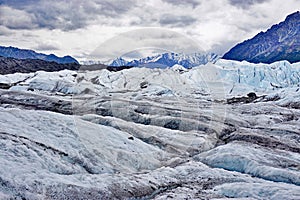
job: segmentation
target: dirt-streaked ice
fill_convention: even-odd
[[[228,198],[251,199],[300,199],[300,107],[299,100],[300,72],[299,63],[291,64],[285,61],[277,62],[269,65],[220,60],[215,63],[184,70],[180,65],[165,69],[132,68],[114,72],[105,69],[97,71],[82,71],[38,72],[27,74],[0,75],[0,123],[0,199],[169,199],[224,199]],[[246,96],[250,92],[256,92],[256,97]]]

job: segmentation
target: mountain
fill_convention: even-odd
[[[61,64],[63,63],[52,62],[36,59],[24,59],[8,58],[0,56],[0,74],[10,74],[18,72],[21,73],[26,73],[39,71],[41,70],[50,72],[63,70],[66,69],[72,70],[76,70],[80,68],[80,65],[76,63],[67,63]]]
[[[48,61],[53,61],[53,62],[65,64],[66,63],[77,63],[78,65],[78,61],[72,57],[71,56],[57,57],[56,55],[52,54],[48,55],[40,53],[38,53],[32,50],[22,49],[21,49],[14,47],[8,47],[0,46],[0,56],[7,57],[9,57],[19,59],[38,59]]]
[[[206,54],[200,53],[187,54],[179,53],[165,53],[157,55],[143,58],[136,60],[128,61],[121,57],[118,58],[108,63],[108,65],[113,66],[128,66],[141,67],[158,68],[162,68],[171,67],[176,64],[181,65],[186,68],[191,68],[197,66],[206,64],[209,62],[214,62],[219,58],[217,54],[211,53]]]
[[[121,57],[118,58],[114,60],[110,63],[108,64],[111,66],[125,66],[129,64],[129,61],[127,61]]]
[[[78,62],[82,65],[92,65],[103,64],[103,62],[102,61],[94,60],[82,60]]]
[[[299,11],[298,11],[286,17],[285,21],[273,26],[265,32],[261,32],[251,39],[245,41],[237,45],[224,55],[222,59],[235,60],[241,61],[244,60],[254,63],[270,63],[281,60],[287,60],[292,63],[300,61],[300,15]]]

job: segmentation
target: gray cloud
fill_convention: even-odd
[[[221,43],[216,44],[212,45],[212,46],[210,51],[215,53],[221,56],[226,52],[227,52],[239,42],[242,42],[238,40],[232,40],[234,41],[229,40],[231,41],[224,41]]]
[[[236,6],[236,7],[240,7],[244,9],[246,9],[255,4],[260,3],[266,2],[270,0],[229,0],[230,4]]]
[[[197,19],[190,16],[185,15],[181,16],[169,14],[164,14],[166,15],[162,15],[159,21],[160,24],[162,25],[179,26],[187,26],[192,24],[196,22],[197,20]]]
[[[34,47],[35,50],[44,51],[55,50],[59,50],[58,46],[56,45],[58,44],[45,43],[42,43],[38,44],[38,46]]]
[[[28,12],[32,13],[36,16],[37,22],[36,20],[37,25],[41,28],[56,29],[66,30],[71,30],[81,28],[86,26],[87,25],[88,17],[88,16],[90,16],[83,12],[83,11],[79,4],[78,7],[73,4],[69,4],[66,2],[59,2],[61,3],[55,2],[56,3],[51,2],[41,1],[38,7],[33,7],[27,8]]]
[[[23,1],[17,0],[0,0],[0,5],[5,5],[16,8],[23,8],[31,4],[33,4],[38,2],[41,0],[21,0]]]
[[[13,32],[6,27],[4,26],[0,26],[0,36],[8,36],[13,34]]]
[[[165,2],[175,5],[190,5],[194,8],[201,4],[201,2],[196,0],[164,0]]]
[[[110,18],[118,18],[122,16],[122,14],[127,12],[131,7],[135,5],[135,1],[131,0],[127,1],[123,0],[95,0],[91,1],[69,0],[57,1],[39,0],[35,1],[31,0],[20,1],[14,0],[0,0],[1,25],[11,29],[32,29],[37,28],[58,29],[65,30],[65,31],[78,29],[86,27],[92,21]]]
[[[35,22],[35,17],[32,15],[24,11],[11,8],[7,6],[1,6],[0,9],[0,25],[5,27],[9,29],[31,29],[35,27],[37,26],[33,23]]]
[[[102,12],[103,15],[107,16],[111,16],[115,17],[119,16],[133,8],[137,2],[133,0],[107,0],[105,1],[101,0],[96,3],[99,5],[100,5],[101,9],[97,11]]]

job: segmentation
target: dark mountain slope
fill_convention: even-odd
[[[23,73],[35,72],[40,70],[52,72],[50,71],[57,71],[67,69],[72,70],[76,70],[80,68],[80,65],[76,63],[70,63],[62,64],[54,62],[50,62],[42,60],[34,59],[21,59],[9,58],[1,57],[0,55],[0,74],[10,74],[18,72]]]
[[[245,60],[249,62],[256,63],[270,63],[281,60],[287,60],[292,63],[300,61],[300,15],[299,11],[298,11],[288,16],[283,22],[282,22],[277,25],[274,25],[269,29],[265,32],[261,32],[251,39],[245,41],[237,45],[224,55],[222,59],[236,60],[240,61]]]
[[[78,65],[78,61],[72,57],[71,56],[57,57],[56,55],[52,54],[48,55],[40,53],[38,53],[32,50],[22,49],[21,49],[14,47],[8,47],[0,46],[0,56],[13,58],[20,59],[38,59],[48,61],[53,61],[59,63],[65,64],[66,63],[77,63]]]

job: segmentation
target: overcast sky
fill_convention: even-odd
[[[237,43],[252,37],[261,31],[265,31],[272,25],[284,20],[287,15],[296,11],[300,8],[300,0],[182,0],[80,0],[0,0],[0,45],[32,49],[44,53],[54,53],[60,56],[70,55],[80,60],[87,57],[98,49],[109,49],[110,43],[113,48],[120,48],[125,45],[128,52],[134,48],[149,47],[152,42],[167,46],[174,43],[181,44],[186,44],[188,40],[207,51],[215,52],[221,55]],[[120,43],[120,36],[136,37],[139,42],[133,46],[135,38]],[[157,35],[157,31],[162,33]]]

